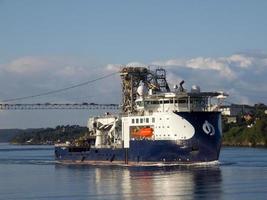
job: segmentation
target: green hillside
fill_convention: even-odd
[[[17,129],[0,129],[0,142],[2,143],[4,143],[11,142],[9,141],[13,138],[17,135],[21,133],[22,133],[23,130]]]
[[[258,108],[257,107],[256,112],[252,118],[252,119],[246,121],[242,116],[238,117],[237,123],[228,124],[224,123],[223,126],[223,145],[238,146],[262,146],[267,147],[267,115],[264,113],[265,109]]]
[[[223,145],[228,146],[251,146],[253,147],[258,146],[263,147],[267,147],[267,115],[265,114],[266,106],[263,104],[255,105],[255,112],[251,114],[249,119],[245,117],[245,114],[237,116],[237,123],[227,123],[227,120],[223,120]],[[60,142],[73,141],[85,135],[88,131],[86,127],[82,127],[75,125],[71,126],[58,126],[55,128],[31,129],[21,130],[17,129],[11,130],[0,130],[0,142],[6,142],[11,141],[11,143],[22,144],[53,144],[60,141]]]
[[[10,142],[14,144],[53,144],[57,142],[61,142],[72,141],[82,136],[87,132],[87,128],[86,127],[82,127],[75,125],[71,126],[58,126],[54,128],[32,129],[31,131],[24,131],[21,133],[12,138]]]

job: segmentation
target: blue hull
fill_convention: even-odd
[[[191,123],[194,127],[196,131],[194,135],[191,139],[182,141],[168,140],[130,140],[130,149],[119,148],[115,149],[111,148],[65,147],[55,146],[55,159],[61,162],[77,163],[91,163],[98,164],[96,163],[115,164],[131,164],[154,163],[181,163],[204,162],[214,161],[218,160],[220,151],[222,135],[221,130],[221,116],[219,112],[178,112],[175,114],[179,115]],[[204,131],[203,124],[207,121],[214,126],[214,134],[211,135]]]

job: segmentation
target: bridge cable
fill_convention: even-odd
[[[118,73],[119,72],[115,72],[111,73],[101,77],[99,77],[95,79],[84,82],[78,84],[63,88],[55,90],[53,90],[46,92],[41,93],[33,95],[32,95],[21,97],[12,98],[8,99],[2,100],[2,102],[7,102],[20,100],[32,98],[43,96],[49,95],[52,94],[61,92],[75,88],[82,86],[98,81],[112,76]]]

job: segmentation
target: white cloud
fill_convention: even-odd
[[[172,59],[164,61],[160,61],[152,62],[152,64],[154,64],[162,66],[184,67],[189,68],[203,70],[214,70],[219,72],[221,76],[222,76],[228,79],[235,79],[236,77],[234,71],[232,71],[227,62],[220,58],[212,58],[196,57],[198,58],[193,58],[185,60],[186,59]]]
[[[144,67],[154,65],[166,67],[167,79],[171,88],[175,84],[179,84],[180,80],[185,80],[184,88],[190,89],[191,85],[195,84],[200,86],[202,91],[215,91],[222,90],[229,93],[230,95],[227,101],[234,103],[239,103],[252,104],[262,102],[267,104],[267,78],[267,54],[259,54],[255,53],[241,53],[223,57],[212,57],[176,58],[165,60],[158,60],[150,63],[132,62],[123,65],[119,64],[97,65],[92,61],[70,58],[42,57],[28,56],[15,59],[7,63],[0,63],[0,100],[36,94],[70,86],[118,71],[124,66],[138,66]],[[115,75],[97,82],[65,92],[27,100],[23,100],[15,103],[74,102],[119,103],[121,99],[121,90],[120,75]],[[17,114],[9,120],[18,120]],[[51,119],[57,119],[50,114]],[[44,116],[48,116],[47,112]],[[156,66],[151,68],[153,70]]]
[[[123,67],[147,67],[147,65],[139,62],[129,62],[131,63],[123,64],[107,64],[106,69],[105,67],[106,71],[117,72],[115,71],[119,72]]]
[[[74,81],[80,81],[89,77],[100,69],[89,67],[85,67],[86,63],[79,62],[78,59],[74,59],[61,57],[40,57],[28,56],[26,57],[21,57],[13,60],[7,63],[0,65],[2,72],[5,72],[9,76],[18,77],[22,80],[24,76],[27,80],[30,76],[29,82],[31,78],[32,79],[37,79],[41,82],[45,80],[53,79],[58,80],[59,83],[61,79],[67,78],[70,79],[70,78]]]
[[[83,82],[100,77],[107,73],[100,67],[86,67],[89,66],[97,66],[86,62],[82,62],[78,59],[57,57],[40,57],[28,56],[15,59],[7,63],[0,64],[1,71],[0,76],[0,91],[2,91],[1,100],[31,95],[67,87]],[[43,98],[35,98],[31,100],[34,102],[42,100],[46,102],[50,100],[55,101],[59,99],[68,101],[73,96],[88,96],[98,92],[98,90],[94,91],[89,85],[84,87],[83,87],[55,95],[46,96]]]
[[[121,64],[109,64],[106,66],[106,70],[109,71],[114,72],[119,71],[122,66]]]
[[[193,68],[193,69],[210,70],[214,70],[219,72],[221,76],[222,76],[228,79],[235,79],[236,77],[234,71],[232,71],[227,63],[223,62],[219,59],[209,58],[198,57],[198,58],[191,59],[186,62],[186,67]]]
[[[267,54],[253,52],[255,53],[241,53],[223,57],[198,57],[186,59],[177,58],[165,60],[158,60],[151,63],[151,65],[164,66],[167,70],[168,80],[171,86],[184,79],[188,88],[193,84],[198,84],[205,90],[221,90],[221,89],[232,92],[232,98],[235,103],[249,103],[261,101],[266,102],[267,96],[263,97],[267,92],[266,86],[267,84]],[[140,67],[140,64],[136,65]]]
[[[83,67],[79,66],[65,66],[64,68],[63,66],[61,70],[61,68],[56,71],[57,75],[65,77],[78,76],[80,77],[82,74],[83,76],[88,74],[90,70],[87,69]]]
[[[28,57],[22,57],[11,61],[10,63],[3,65],[5,70],[12,73],[25,74],[30,74],[42,71],[47,69],[48,67],[49,69],[49,61],[43,58],[27,56]]]
[[[222,78],[226,78],[228,80],[233,80],[238,79],[237,73],[239,73],[241,69],[246,69],[253,68],[254,72],[260,73],[266,69],[267,63],[267,58],[266,54],[261,54],[260,56],[247,54],[234,54],[227,57],[219,57],[215,58],[207,57],[199,57],[187,59],[172,59],[152,62],[153,65],[166,66],[173,67],[177,67],[181,68],[181,67],[194,69],[199,70],[207,70],[205,71],[212,70],[217,71]]]
[[[186,65],[186,61],[182,59],[169,59],[171,60],[161,61],[155,61],[151,63],[152,65],[165,66],[184,66]]]
[[[167,75],[167,80],[170,87],[171,88],[175,85],[179,85],[179,84],[183,79],[183,78],[177,75],[172,72],[168,72]]]
[[[47,91],[66,87],[118,71],[124,66],[139,67],[144,67],[154,65],[166,67],[167,77],[171,88],[174,84],[178,84],[182,80],[186,81],[185,85],[189,90],[191,85],[195,84],[200,85],[203,91],[216,90],[235,91],[232,96],[240,96],[234,100],[242,102],[253,102],[260,101],[257,94],[265,95],[267,91],[266,87],[267,83],[267,55],[247,54],[243,53],[222,57],[199,57],[184,59],[186,58],[177,58],[166,60],[160,60],[145,64],[141,62],[130,62],[124,65],[120,64],[107,64],[106,66],[90,67],[90,63],[82,62],[78,59],[74,60],[62,58],[39,57],[29,56],[15,59],[7,63],[0,64],[0,90],[2,91],[1,98],[4,99]],[[76,93],[71,96],[88,96],[95,94],[102,97],[101,100],[110,99],[114,99],[113,90],[119,97],[120,89],[120,82],[119,75],[109,79],[100,81],[95,85],[76,89],[65,94],[59,94],[60,98],[68,100],[70,94]]]
[[[125,65],[128,67],[147,67],[147,65],[143,63],[139,62],[131,62]]]
[[[240,54],[235,54],[227,58],[224,59],[226,60],[231,64],[235,64],[233,65],[241,68],[247,68],[251,66],[253,62],[253,58],[249,56],[247,56]]]

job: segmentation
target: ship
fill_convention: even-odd
[[[221,115],[219,108],[223,101],[228,95],[222,91],[208,92],[202,92],[199,86],[193,85],[188,91],[184,86],[184,81],[181,81],[171,89],[167,81],[165,69],[158,67],[152,71],[149,67],[122,67],[119,72],[122,82],[122,102],[120,106],[121,110],[118,114],[112,114],[107,112],[102,116],[90,117],[88,121],[88,133],[81,139],[77,141],[68,142],[55,145],[55,158],[57,162],[65,164],[117,165],[135,166],[152,165],[179,164],[211,162],[218,161],[222,139]]]

